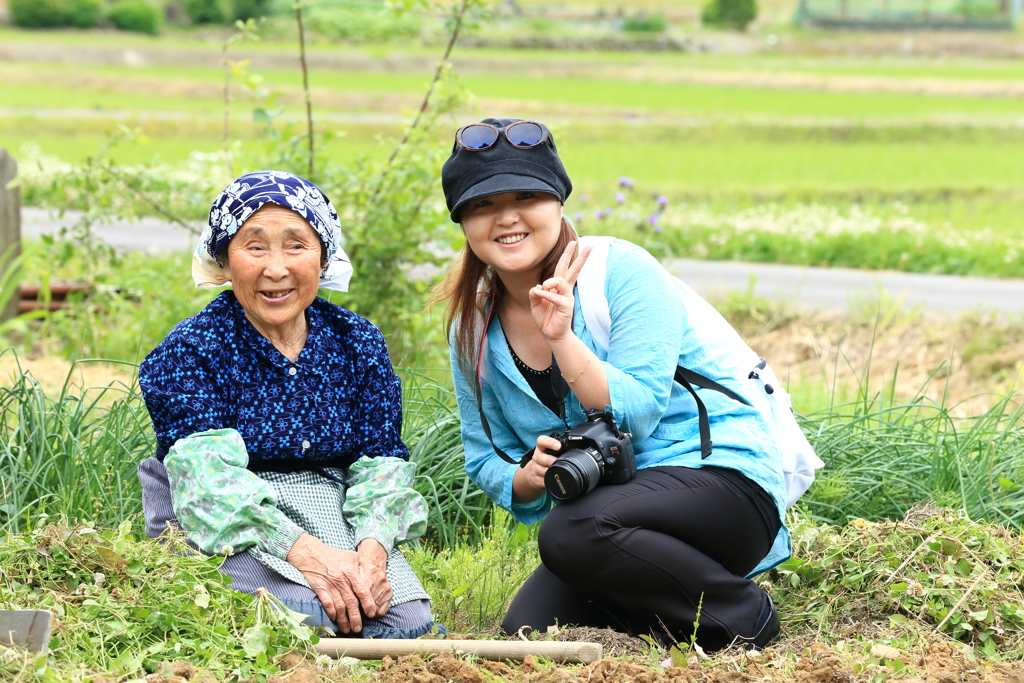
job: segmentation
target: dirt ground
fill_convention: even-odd
[[[296,654],[287,655],[279,662],[286,673],[269,677],[267,683],[339,683],[357,677],[370,683],[740,683],[758,681],[773,683],[843,683],[889,681],[903,683],[1024,683],[1024,662],[1006,663],[976,660],[946,641],[932,640],[914,651],[900,651],[890,646],[874,644],[849,650],[834,649],[817,642],[806,644],[794,640],[760,652],[727,652],[712,658],[691,657],[686,666],[674,666],[668,661],[659,663],[650,656],[607,657],[588,665],[561,665],[527,656],[523,662],[482,661],[445,655],[425,659],[415,654],[371,664],[359,665],[370,668],[370,676],[353,670],[350,663],[308,659]],[[170,675],[156,674],[147,677],[147,683],[210,683],[217,679],[184,663],[175,662]],[[111,680],[97,678],[92,683],[115,683]]]
[[[782,312],[779,321],[749,319],[738,325],[751,347],[770,362],[782,381],[795,388],[797,396],[815,386],[835,395],[836,403],[855,399],[860,388],[872,396],[882,393],[907,401],[921,395],[955,408],[952,414],[962,416],[981,412],[1006,396],[1021,391],[1020,374],[1024,357],[1024,324],[970,315],[958,317],[922,311],[906,311],[896,307],[874,314],[846,315],[825,311]],[[798,407],[808,412],[817,406]]]
[[[0,354],[0,386],[10,386],[18,375],[24,372],[39,382],[45,392],[52,396],[57,396],[66,385],[80,390],[93,387],[100,388],[112,385],[132,387],[134,367],[130,365],[89,361],[74,363],[59,357],[47,356],[37,358],[17,357],[10,353]]]

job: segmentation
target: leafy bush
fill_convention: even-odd
[[[227,20],[227,13],[221,0],[185,0],[184,5],[186,13],[191,22],[196,25],[203,24],[212,23],[216,24],[223,23]]]
[[[24,28],[54,28],[66,25],[68,20],[68,10],[66,0],[10,0],[9,8],[11,20],[14,25]]]
[[[664,32],[668,27],[667,21],[663,13],[657,12],[649,14],[643,10],[640,10],[624,20],[623,26],[623,30],[631,32],[646,32],[653,33]]]
[[[271,14],[270,0],[232,0],[232,7],[233,15],[236,20],[245,21],[251,18],[257,19]]]
[[[155,35],[159,32],[161,19],[160,11],[146,0],[119,0],[111,6],[109,14],[111,20],[115,27],[121,30],[137,32]]]
[[[102,0],[68,0],[67,11],[68,22],[73,26],[84,29],[95,27],[103,13],[104,6]]]
[[[756,0],[708,0],[701,10],[701,20],[704,25],[738,30],[743,31],[757,16],[757,9]]]
[[[312,8],[309,12],[307,24],[309,29],[329,39],[353,42],[368,42],[372,43],[407,40],[417,38],[423,29],[423,21],[421,17],[411,14],[395,15],[377,8],[353,6],[319,6]]]

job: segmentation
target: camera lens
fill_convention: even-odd
[[[563,454],[550,466],[545,475],[545,485],[549,493],[557,499],[562,501],[571,500],[587,493],[594,489],[600,480],[601,470],[598,459],[599,454],[589,447],[584,449],[572,449]]]

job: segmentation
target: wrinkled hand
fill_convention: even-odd
[[[558,457],[550,453],[559,451],[561,444],[550,436],[542,435],[537,438],[536,448],[533,457],[526,466],[516,470],[513,482],[513,495],[517,502],[527,503],[537,499],[545,490],[544,477],[548,469]]]
[[[377,604],[370,590],[370,586],[360,565],[360,554],[354,551],[347,551],[329,546],[307,533],[303,533],[293,546],[287,557],[287,561],[301,571],[321,602],[327,615],[335,622],[344,633],[361,631],[362,626],[360,607],[369,618],[377,615]]]
[[[529,292],[532,316],[541,334],[549,341],[559,341],[572,334],[572,319],[574,307],[573,291],[577,278],[591,251],[591,247],[586,247],[574,261],[572,257],[577,243],[573,241],[567,245],[555,268],[552,277],[532,288]]]
[[[373,539],[364,539],[359,545],[357,550],[359,557],[359,567],[363,580],[368,587],[376,606],[376,617],[382,616],[389,610],[390,602],[394,595],[387,578],[386,572],[388,557],[388,553],[379,542]]]

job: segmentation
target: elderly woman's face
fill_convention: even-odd
[[[252,322],[259,328],[280,328],[298,322],[317,294],[321,272],[320,244],[317,235],[308,222],[292,210],[273,204],[266,204],[247,220],[229,242],[227,250],[228,262],[224,269],[226,275],[230,278],[235,296]]]

